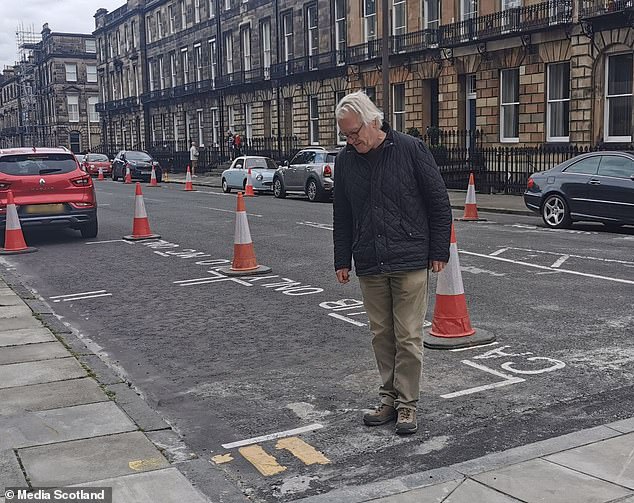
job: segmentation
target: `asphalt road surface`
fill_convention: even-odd
[[[77,232],[26,232],[27,240],[40,251],[3,259],[70,324],[93,343],[202,458],[211,459],[255,501],[289,501],[345,485],[361,484],[443,466],[632,415],[634,400],[634,312],[634,228],[611,234],[598,225],[577,225],[571,230],[549,231],[538,218],[487,213],[488,222],[455,224],[463,279],[473,326],[497,335],[495,345],[461,351],[425,351],[418,434],[397,438],[391,425],[370,429],[360,423],[363,411],[375,405],[378,377],[370,345],[370,337],[356,277],[346,286],[337,285],[332,266],[332,205],[295,197],[279,200],[267,195],[246,200],[250,229],[259,263],[273,268],[268,276],[228,279],[216,270],[232,258],[236,197],[210,189],[187,193],[177,184],[143,189],[152,231],[162,235],[162,241],[128,243],[120,239],[132,231],[135,187],[107,181],[98,183],[100,232],[97,240],[82,240]],[[433,314],[433,294],[427,318]]]

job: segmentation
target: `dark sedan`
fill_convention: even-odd
[[[577,156],[547,171],[535,173],[529,177],[524,197],[525,204],[530,209],[541,215],[544,222],[549,228],[567,228],[575,221],[592,221],[601,222],[611,229],[626,224],[634,225],[634,152],[600,151]]]
[[[162,169],[158,162],[153,159],[147,152],[141,151],[120,151],[117,155],[112,163],[112,180],[116,182],[119,178],[124,179],[126,174],[126,168],[130,169],[132,179],[150,180],[152,168],[154,166],[158,184],[162,181]]]

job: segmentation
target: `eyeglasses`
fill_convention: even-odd
[[[357,139],[359,136],[360,131],[364,128],[365,124],[364,122],[359,128],[354,131],[347,133],[341,132],[340,130],[339,135],[343,138],[353,140]]]

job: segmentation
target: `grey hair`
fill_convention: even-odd
[[[339,120],[346,114],[351,112],[357,114],[364,124],[367,125],[378,119],[380,127],[383,121],[384,114],[362,90],[345,95],[339,102],[336,107],[335,112],[336,119]]]

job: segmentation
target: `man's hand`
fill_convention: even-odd
[[[445,262],[433,260],[429,261],[428,268],[432,270],[432,272],[437,273],[441,272],[445,267],[447,263]]]
[[[343,268],[336,271],[336,273],[337,279],[340,284],[345,284],[349,282],[349,273],[350,269],[346,268]]]

